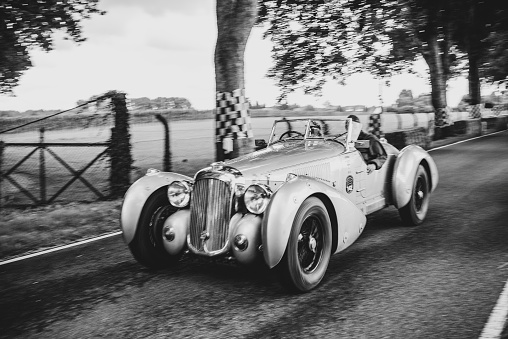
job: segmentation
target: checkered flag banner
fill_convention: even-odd
[[[481,118],[481,105],[479,104],[475,105],[470,106],[470,110],[469,114],[470,118],[477,119],[477,118]]]
[[[438,108],[435,113],[435,122],[436,126],[445,126],[450,124],[450,117],[449,113],[448,108]]]
[[[237,89],[232,92],[216,92],[216,142],[221,142],[226,137],[234,139],[252,138],[253,134],[251,126],[251,120],[249,115],[248,117],[248,104],[245,99],[245,89]]]
[[[370,132],[378,138],[381,138],[382,134],[381,129],[381,115],[379,114],[371,114],[369,118],[369,128]]]
[[[498,105],[499,106],[494,106],[492,110],[492,114],[495,116],[499,116],[501,112],[503,109],[503,107]]]

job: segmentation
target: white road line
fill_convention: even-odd
[[[504,132],[506,132],[506,130],[502,130],[502,131],[495,132],[468,139],[463,140],[453,143],[441,146],[434,148],[428,150],[428,152],[452,146],[462,143],[478,139],[485,137],[490,136]]]
[[[498,339],[501,337],[508,314],[508,279],[504,286],[504,288],[481,334],[480,339]]]
[[[52,248],[38,252],[18,257],[2,261],[0,261],[0,266],[19,261],[46,254],[81,245],[92,242],[122,234],[121,230],[116,232],[106,234],[96,237],[84,240],[69,244]]]

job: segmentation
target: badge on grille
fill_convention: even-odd
[[[209,233],[207,231],[203,231],[203,233],[202,231],[200,237],[202,241],[205,241],[209,239]]]

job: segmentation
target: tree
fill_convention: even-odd
[[[41,48],[46,51],[50,51],[54,45],[52,36],[55,30],[63,30],[67,33],[67,37],[78,43],[84,41],[80,24],[81,20],[89,18],[92,13],[105,14],[97,8],[98,0],[68,0],[64,1],[52,0],[5,0],[0,2],[0,93],[11,93],[23,72],[32,66],[29,53],[31,48]]]
[[[154,99],[150,99],[146,97],[142,97],[140,98],[134,98],[130,100],[131,103],[134,109],[139,110],[167,109],[191,109],[192,105],[188,99],[180,97],[159,97]]]
[[[269,76],[277,79],[283,91],[282,96],[303,85],[306,92],[317,92],[329,78],[343,82],[344,78],[356,72],[367,71],[379,78],[386,77],[404,71],[411,71],[412,64],[419,57],[423,57],[428,64],[430,81],[432,88],[432,102],[437,114],[436,125],[446,123],[446,82],[451,75],[454,58],[451,48],[451,28],[449,24],[450,0],[316,0],[310,1],[288,0],[266,0],[262,2],[261,21],[270,23],[267,33],[275,44],[273,55],[276,64],[269,72]]]
[[[130,100],[131,103],[134,109],[141,110],[151,110],[152,108],[152,103],[150,99],[146,97],[142,97],[140,98],[134,98]]]
[[[256,20],[257,10],[257,0],[221,0],[216,2],[216,9],[218,32],[215,55],[216,89],[217,93],[216,118],[217,123],[216,134],[216,160],[223,160],[227,157],[235,157],[249,152],[254,149],[253,136],[250,128],[248,107],[245,103],[244,62],[244,52],[249,35]],[[227,150],[229,140],[232,144],[232,151]]]
[[[507,83],[508,73],[508,32],[504,31],[499,32],[491,32],[485,40],[489,47],[485,48],[483,57],[479,66],[479,72],[483,77],[487,81],[503,83]]]
[[[403,89],[399,95],[399,97],[396,102],[397,102],[397,106],[400,107],[404,106],[413,105],[414,98],[411,90],[407,90]]]
[[[192,106],[189,100],[185,98],[177,97],[173,97],[169,98],[171,103],[175,109],[191,109],[192,107]]]
[[[506,79],[508,66],[504,53],[508,44],[507,40],[508,36],[508,6],[506,1],[464,0],[461,1],[457,0],[454,9],[453,21],[455,27],[453,35],[454,41],[457,45],[467,56],[469,91],[469,103],[473,105],[480,104],[481,100],[480,81],[481,77],[496,81],[502,80]]]

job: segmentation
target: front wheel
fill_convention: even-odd
[[[420,225],[425,219],[428,209],[430,197],[430,186],[427,172],[422,165],[419,165],[414,180],[410,200],[407,205],[399,209],[399,214],[404,223],[410,225]]]
[[[317,197],[310,197],[303,202],[295,217],[285,253],[279,267],[283,284],[291,290],[298,292],[305,292],[309,291],[318,285],[324,276],[327,269],[331,254],[331,247],[332,243],[331,234],[331,222],[324,204]]]
[[[145,267],[154,269],[172,266],[179,261],[181,255],[171,255],[165,251],[163,244],[163,236],[162,231],[165,220],[177,210],[169,204],[166,193],[166,189],[160,189],[151,195],[144,205],[139,221],[135,236],[128,246],[135,259]]]

